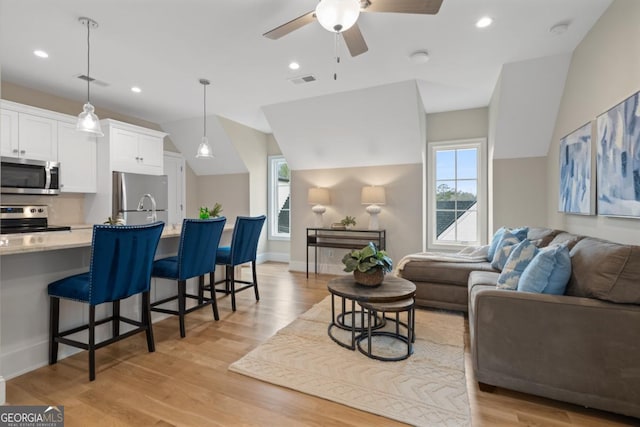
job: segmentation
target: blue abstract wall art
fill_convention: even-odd
[[[559,211],[565,213],[591,215],[595,213],[592,199],[591,146],[591,140],[592,128],[591,123],[587,123],[560,140],[560,177],[559,200]]]
[[[640,92],[636,93],[597,118],[597,188],[597,194],[598,214],[608,216],[640,217]]]

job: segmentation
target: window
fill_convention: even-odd
[[[430,144],[430,154],[428,186],[429,213],[428,218],[428,245],[433,248],[442,248],[466,245],[479,245],[486,240],[486,201],[485,194],[486,180],[485,139],[455,141]]]
[[[269,239],[276,240],[290,240],[290,171],[286,160],[281,156],[270,156],[268,169],[269,177],[268,183],[269,183],[268,193],[269,201],[269,212],[268,219]]]

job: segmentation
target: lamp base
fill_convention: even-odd
[[[371,230],[379,230],[378,215],[381,211],[381,210],[380,206],[373,204],[371,205],[370,205],[366,208],[366,212],[370,214],[369,226],[368,229]]]
[[[315,215],[314,226],[317,228],[322,228],[323,226],[323,215],[326,210],[326,207],[322,206],[324,205],[313,205],[312,210]]]

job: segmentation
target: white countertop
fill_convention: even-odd
[[[93,231],[91,226],[86,227],[72,226],[72,230],[68,231],[60,231],[14,234],[6,234],[0,236],[0,255],[9,255],[21,253],[39,252],[80,247],[86,247],[91,245]],[[161,238],[179,237],[182,228],[172,225],[165,225]]]

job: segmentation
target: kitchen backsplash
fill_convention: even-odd
[[[22,205],[47,205],[49,213],[49,224],[54,225],[60,225],[81,224],[85,222],[84,217],[84,194],[77,194],[68,193],[55,196],[10,195],[3,194],[0,199],[1,205],[9,205],[13,204]]]

